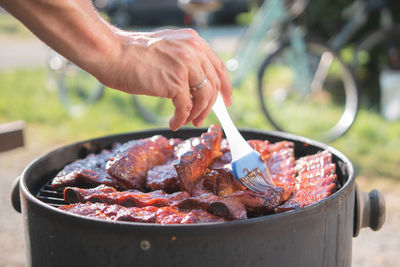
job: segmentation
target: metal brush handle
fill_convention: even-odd
[[[254,151],[241,135],[236,127],[232,121],[227,110],[220,92],[218,94],[216,101],[213,106],[213,110],[221,124],[224,131],[230,147],[233,161],[237,160],[250,153]]]

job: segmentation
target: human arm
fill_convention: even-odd
[[[170,127],[174,130],[191,121],[197,126],[201,124],[209,113],[219,90],[228,106],[232,103],[231,96],[232,90],[228,75],[223,63],[219,58],[196,32],[190,29],[174,30],[167,30],[155,32],[129,32],[118,29],[105,21],[101,18],[89,0],[62,0],[58,1],[46,0],[0,0],[0,5],[23,23],[37,36],[48,45],[71,61],[90,73],[106,86],[133,94],[143,94],[153,96],[170,98],[175,106],[175,113],[170,122]],[[199,84],[206,76],[210,82],[204,88],[191,94],[189,88]]]

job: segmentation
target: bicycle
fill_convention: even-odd
[[[104,96],[105,87],[89,74],[53,50],[50,50],[47,62],[50,77],[52,82],[54,82],[57,89],[59,98],[61,103],[69,114],[74,117],[82,115],[85,111],[88,105],[98,102]]]
[[[349,130],[356,117],[359,101],[357,84],[353,72],[357,71],[368,63],[368,55],[375,49],[383,45],[387,53],[380,53],[385,59],[381,60],[380,75],[386,71],[385,69],[399,69],[400,63],[399,43],[400,39],[400,27],[394,23],[391,12],[385,0],[357,0],[347,10],[351,11],[349,20],[339,32],[329,40],[324,42],[315,41],[314,38],[306,38],[306,48],[309,59],[307,63],[314,74],[300,79],[295,75],[300,73],[296,61],[296,54],[289,40],[283,39],[280,44],[272,54],[264,60],[258,72],[258,91],[263,112],[275,129],[298,133],[300,129],[292,127],[293,120],[298,120],[303,122],[301,126],[308,132],[312,129],[324,135],[318,136],[324,140],[331,141],[339,137]],[[340,50],[346,46],[357,31],[365,25],[369,16],[374,11],[380,11],[383,21],[378,29],[366,35],[357,45],[351,67],[345,64],[338,54]],[[328,119],[332,118],[332,114],[323,117],[322,112],[336,112],[336,124],[328,124]],[[275,75],[272,82],[271,77],[278,69],[286,73],[286,79],[278,79]],[[308,81],[304,85],[301,81]],[[294,127],[300,127],[297,123]],[[341,79],[335,76],[340,75]],[[342,79],[342,84],[338,83]]]
[[[291,1],[275,0],[269,0],[262,3],[244,35],[233,58],[227,61],[227,68],[232,74],[232,83],[237,87],[244,79],[249,72],[260,64],[257,74],[258,84],[258,96],[263,113],[272,125],[279,130],[305,135],[312,132],[311,137],[328,141],[333,140],[344,134],[351,126],[355,119],[358,107],[358,98],[356,81],[351,69],[343,61],[338,54],[339,50],[347,43],[349,39],[366,21],[359,18],[372,8],[357,9],[356,16],[346,24],[342,31],[328,42],[318,42],[307,37],[302,28],[294,21],[304,10],[308,4],[308,0],[295,0]],[[153,123],[159,123],[165,120],[167,112],[172,110],[171,101],[142,96],[133,96],[133,103],[141,116],[147,121]],[[201,20],[194,18],[198,23],[197,28],[201,35],[207,27],[206,15],[214,10],[204,10],[202,4],[218,0],[186,0],[185,3],[197,3],[197,8],[192,10],[202,11]],[[353,67],[357,66],[356,59],[372,46],[370,41],[361,42],[357,51]],[[398,28],[393,23],[386,23],[386,29],[393,29]],[[378,34],[370,36],[378,36],[386,42],[386,35]],[[324,117],[323,112],[331,113]],[[365,40],[377,39],[370,37]]]
[[[321,104],[310,109],[308,117],[313,113],[317,115],[316,108],[321,115],[320,106],[331,102],[333,92],[326,92],[327,82],[342,83],[342,107],[336,109],[337,117],[332,125],[322,124],[320,120],[314,118],[313,132],[318,134],[311,137],[327,140],[332,140],[343,134],[345,130],[349,128],[354,119],[357,108],[357,90],[355,80],[349,69],[340,59],[336,53],[323,44],[316,44],[307,39],[299,25],[295,24],[295,18],[302,14],[309,1],[304,0],[284,1],[280,0],[271,0],[263,2],[256,12],[254,18],[242,37],[234,56],[226,62],[227,67],[231,74],[232,84],[236,87],[240,85],[251,70],[261,65],[258,77],[259,97],[262,110],[269,121],[276,129],[297,133],[301,132],[283,126],[278,122],[280,118],[274,113],[269,104],[267,108],[265,99],[273,99],[277,104],[278,100],[275,93],[275,99],[270,95],[265,95],[263,84],[270,72],[265,68],[279,70],[278,65],[271,67],[274,59],[283,52],[290,55],[291,64],[289,69],[280,68],[280,72],[287,77],[294,76],[290,81],[290,88],[292,96],[301,97],[309,102],[311,93],[318,91],[318,98]],[[207,25],[204,18],[206,14],[211,11],[203,7],[211,6],[212,2],[218,2],[214,0],[178,0],[182,5],[184,10],[192,15],[197,23],[195,27],[204,38]],[[322,54],[325,64],[330,59],[341,72],[331,73],[323,69],[321,63]],[[280,90],[281,100],[289,100],[288,95],[283,95],[284,91]],[[293,111],[294,107],[284,106],[285,111]],[[340,91],[338,87],[334,91],[336,98]],[[269,80],[269,84],[273,84],[277,84],[275,80],[273,83]],[[310,124],[305,129],[309,132]],[[284,79],[285,83],[289,86],[288,81]],[[293,73],[286,73],[290,69]],[[303,111],[306,106],[302,106]]]
[[[256,17],[245,32],[244,36],[235,53],[235,56],[226,62],[227,67],[231,74],[231,79],[233,86],[237,87],[243,82],[246,76],[258,63],[251,57],[254,53],[254,50],[260,50],[260,48],[265,42],[265,34],[272,25],[277,22],[284,19],[285,15],[293,19],[302,13],[309,0],[303,0],[285,1],[285,5],[286,9],[282,7],[280,11],[278,6],[282,0],[271,0],[271,4],[263,3],[257,12]],[[191,16],[194,23],[193,28],[196,29],[203,38],[209,41],[211,35],[208,31],[208,22],[210,15],[217,11],[222,7],[221,0],[178,0],[178,7]],[[168,118],[165,111],[169,109],[164,107],[168,105],[164,100],[160,99],[156,100],[149,98],[147,102],[136,100],[135,105],[143,118],[151,122],[160,122],[164,121]],[[137,96],[136,99],[145,97],[142,96]],[[265,50],[263,53],[268,54]]]
[[[227,62],[228,69],[234,74],[232,81],[236,86],[242,82],[254,65],[255,61],[251,58],[254,48],[258,49],[264,41],[265,32],[275,23],[283,19],[286,14],[292,19],[301,13],[309,0],[285,1],[286,10],[279,6],[280,0],[272,0],[270,5],[263,4],[259,9],[256,16],[255,22],[251,24],[246,32],[244,40],[238,47],[236,57]],[[87,73],[79,68],[56,53],[52,53],[49,62],[50,69],[54,74],[59,92],[61,102],[71,115],[82,114],[87,105],[98,101],[102,96],[104,92],[104,86],[99,83]],[[161,98],[156,100],[152,97],[132,95],[133,104],[141,117],[146,121],[150,123],[164,123],[169,117],[170,113],[173,108],[171,102]],[[220,0],[202,0],[178,1],[178,6],[180,5],[184,10],[192,15],[196,24],[195,27],[203,37],[208,34],[204,32],[207,27],[208,19],[209,14],[218,10],[222,7]]]

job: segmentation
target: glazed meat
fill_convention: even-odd
[[[238,180],[234,178],[232,170],[227,168],[223,168],[219,169],[209,170],[201,177],[200,182],[194,187],[193,196],[202,196],[208,193],[229,199],[233,199],[238,201],[243,204],[247,211],[253,213],[270,213],[279,205],[283,203],[284,190],[283,188],[270,186],[264,193],[257,193],[246,189]]]
[[[117,205],[110,205],[103,203],[80,203],[62,206],[60,209],[76,214],[91,217],[100,219],[104,219],[112,221],[127,221],[134,222],[155,223],[157,218],[157,212],[159,208],[150,206],[150,207],[139,208],[135,207],[128,208]]]
[[[208,212],[217,216],[222,217],[228,220],[240,220],[247,219],[247,215],[246,210],[243,204],[237,199],[232,198],[228,197],[219,197],[213,194],[209,193],[204,193],[194,197],[188,198],[177,203],[177,207],[181,210],[185,210],[202,209],[208,211]]]
[[[163,190],[166,192],[171,193],[179,191],[181,189],[180,182],[177,172],[172,162],[162,165],[156,166],[148,171],[146,179],[146,188],[151,191],[158,190]]]
[[[328,197],[338,189],[336,166],[332,161],[331,152],[325,151],[296,159],[294,143],[286,141],[271,143],[267,140],[249,140],[248,142],[261,156],[267,165],[275,186],[270,186],[262,193],[250,191],[246,188],[234,177],[231,164],[232,158],[227,140],[222,138],[222,130],[218,125],[212,125],[207,132],[198,137],[182,140],[178,138],[170,139],[160,136],[127,142],[112,150],[105,150],[98,155],[92,154],[66,166],[52,181],[53,189],[64,187],[64,201],[69,204],[59,208],[72,213],[113,221],[121,221],[172,224],[212,223],[238,220],[296,209],[313,204]]]
[[[248,140],[247,143],[262,156],[265,156],[267,153],[268,155],[269,146],[270,144],[268,140],[263,141],[261,140]]]
[[[170,143],[173,147],[174,153],[169,161],[162,165],[158,165],[148,171],[146,179],[146,189],[151,191],[158,190],[163,190],[169,193],[172,193],[181,190],[181,185],[179,177],[173,161],[179,159],[181,156],[189,151],[193,150],[193,148],[201,142],[200,137],[196,138],[191,138],[185,141],[178,139],[170,139]]]
[[[185,191],[178,192],[171,194],[167,194],[161,190],[144,193],[136,190],[124,191],[120,192],[113,188],[102,185],[98,187],[90,189],[85,189],[73,187],[69,187],[64,190],[64,201],[71,204],[76,203],[84,203],[88,202],[95,203],[104,203],[112,205],[118,205],[126,207],[148,207],[146,206],[163,207],[168,206],[177,208],[180,210],[204,209],[212,214],[231,220],[244,219],[246,218],[246,211],[243,205],[238,200],[227,198],[219,197],[212,194],[203,194],[202,196],[192,197]]]
[[[238,180],[234,178],[232,170],[228,168],[221,168],[217,169],[208,169],[202,176],[197,184],[194,188],[192,195],[197,196],[195,195],[200,195],[206,192],[212,193],[219,196],[226,196],[235,192],[244,190],[246,189]]]
[[[336,166],[332,162],[331,153],[326,150],[310,156],[306,156],[298,159],[295,163],[296,176],[294,192],[292,196],[283,204],[276,209],[276,213],[299,208],[313,204],[331,195],[336,189],[337,178],[335,171]]]
[[[168,207],[163,207],[157,212],[157,216],[156,223],[163,224],[187,224],[210,223],[216,223],[223,222],[226,221],[222,218],[211,214],[206,211],[202,210],[181,211]]]
[[[125,207],[118,205],[110,205],[103,203],[92,203],[88,202],[86,203],[80,203],[63,206],[59,208],[61,209],[76,214],[95,218],[113,221],[139,222],[146,223],[173,224],[187,224],[224,222],[223,218],[215,216],[203,210],[181,211],[168,207],[164,207],[160,208],[152,206],[144,207],[140,208],[136,207]]]
[[[295,185],[295,173],[296,175],[295,166],[294,149],[286,143],[280,142],[284,146],[279,146],[275,145],[273,152],[267,154],[263,157],[268,167],[272,180],[276,186],[284,188],[283,189],[282,203],[290,198],[293,193]],[[280,149],[276,150],[277,147],[280,147]]]
[[[173,148],[168,139],[160,135],[150,138],[130,141],[120,146],[114,153],[107,163],[106,169],[108,174],[110,175],[126,188],[143,190],[145,186],[145,180],[147,172],[156,165],[164,164],[173,154]]]
[[[176,205],[176,203],[190,197],[188,193],[184,191],[177,192],[172,194],[168,194],[161,190],[154,191],[146,193],[136,190],[120,191],[103,185],[92,189],[85,189],[73,187],[69,187],[64,190],[64,200],[68,203],[86,203],[84,202],[115,204],[127,207],[139,207],[154,206],[159,207]]]
[[[212,125],[208,132],[199,137],[191,138],[184,141],[174,142],[174,154],[172,158],[176,161],[169,161],[163,165],[156,166],[152,169],[148,171],[146,179],[146,188],[149,190],[163,190],[170,193],[181,190],[181,185],[185,183],[186,188],[189,192],[195,182],[197,177],[203,172],[208,165],[211,157],[211,160],[220,154],[219,149],[220,140],[222,135],[222,131],[218,125]]]
[[[249,140],[248,142],[250,146],[258,152],[259,152],[268,167],[272,180],[276,186],[281,188],[283,194],[279,198],[280,204],[286,201],[293,194],[295,183],[295,173],[294,164],[295,160],[294,155],[294,144],[291,142],[284,141],[272,144],[267,141],[257,140]],[[224,146],[224,154],[214,160],[209,169],[222,169],[230,168],[231,157],[229,147]],[[233,179],[233,174],[231,174],[231,179],[224,179],[229,181],[227,183],[229,189],[229,185],[237,179]],[[221,184],[221,180],[215,183]],[[244,187],[239,190],[244,190]],[[225,143],[225,140],[221,141]]]
[[[207,133],[202,134],[200,138],[199,143],[193,147],[193,149],[181,155],[173,164],[177,172],[180,182],[182,189],[187,191],[191,193],[193,188],[196,184],[197,180],[206,170],[206,169],[211,163],[213,159],[221,155],[220,148],[220,144],[222,136],[222,131],[220,127],[216,125],[212,125],[209,129]]]
[[[52,181],[52,187],[55,189],[62,187],[83,185],[87,184],[96,186],[102,184],[115,187],[119,187],[117,181],[109,175],[106,171],[106,164],[113,152],[107,150],[103,150],[102,153],[96,155],[94,154],[89,154],[86,158],[78,160],[70,164],[65,166],[63,170],[58,173],[56,177]]]

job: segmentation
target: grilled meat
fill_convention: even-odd
[[[209,223],[216,223],[225,221],[223,218],[213,215],[206,211],[200,209],[188,211],[179,211],[175,209],[168,207],[163,207],[158,210],[157,215],[156,223],[165,224],[186,224]]]
[[[295,162],[296,177],[293,195],[283,204],[276,208],[276,213],[299,208],[313,204],[330,196],[336,189],[337,178],[335,171],[336,166],[332,162],[331,153],[326,150],[313,155],[300,158]]]
[[[285,141],[272,144],[268,141],[258,140],[249,140],[248,143],[261,154],[269,169],[271,177],[275,184],[262,193],[258,193],[247,190],[233,175],[231,167],[231,156],[227,140],[222,138],[222,129],[214,124],[208,131],[200,136],[185,140],[177,139],[167,139],[161,136],[127,142],[111,151],[105,150],[97,155],[92,154],[66,166],[52,181],[53,188],[64,187],[64,200],[71,205],[62,206],[61,209],[80,215],[116,221],[142,222],[168,224],[174,223],[185,224],[191,223],[222,222],[232,220],[241,220],[251,217],[300,208],[317,202],[330,196],[337,188],[336,166],[332,161],[332,154],[326,151],[296,159],[294,158],[294,143]]]
[[[155,166],[155,167],[148,171],[146,179],[146,188],[151,191],[158,190],[164,190],[165,192],[172,193],[181,190],[180,181],[176,170],[171,161],[169,163],[162,165]]]
[[[116,204],[127,207],[136,207],[157,206],[155,207],[171,206],[182,200],[189,198],[190,196],[187,192],[183,191],[177,192],[172,194],[168,194],[161,190],[154,191],[146,193],[137,190],[119,191],[103,185],[92,189],[84,189],[73,187],[69,187],[64,190],[64,200],[68,203],[75,203],[79,202],[81,203],[90,202],[95,203],[95,202],[111,204]]]
[[[238,200],[233,198],[227,197],[219,197],[213,194],[209,193],[203,193],[203,194],[193,197],[188,198],[177,203],[177,207],[181,210],[186,210],[201,209],[205,210],[214,215],[222,217],[228,220],[240,220],[247,219],[247,215],[246,210],[243,204]]]
[[[126,188],[143,190],[145,186],[145,180],[147,172],[156,165],[164,164],[173,154],[173,148],[168,139],[160,135],[150,138],[130,141],[120,146],[114,153],[107,163],[106,169],[108,174],[110,175]]]
[[[127,221],[134,222],[155,223],[157,218],[157,212],[159,208],[153,206],[141,208],[133,207],[129,208],[117,205],[110,205],[103,203],[92,203],[89,202],[85,203],[80,203],[62,206],[60,209],[76,214],[90,217],[109,220],[114,221]]]
[[[181,155],[178,160],[174,161],[174,167],[175,167],[183,190],[185,190],[191,193],[198,179],[206,170],[206,169],[211,163],[213,159],[221,155],[220,148],[220,144],[222,136],[222,131],[220,127],[216,125],[212,125],[209,129],[207,133],[202,134],[199,140],[199,144],[195,145],[193,149]]]
[[[53,180],[51,185],[55,189],[63,187],[70,186],[87,185],[87,184],[96,186],[102,184],[115,187],[119,186],[117,181],[109,175],[106,171],[106,164],[112,154],[112,152],[108,150],[104,150],[99,154],[89,154],[86,158],[78,160],[70,164],[65,166],[63,170],[59,172]]]
[[[61,209],[76,214],[95,218],[113,221],[139,222],[146,223],[173,224],[192,224],[199,223],[220,222],[224,222],[223,218],[215,216],[203,210],[194,210],[186,212],[183,212],[170,207],[164,207],[160,208],[152,206],[137,208],[139,207],[125,207],[118,205],[110,205],[103,203],[92,203],[88,202],[86,203],[80,203],[63,206],[59,208]]]
[[[258,193],[248,190],[236,179],[234,177],[231,169],[227,168],[208,170],[202,177],[194,189],[193,194],[195,196],[203,196],[208,193],[227,199],[233,199],[238,201],[243,204],[247,211],[253,213],[270,213],[279,205],[283,203],[282,199],[284,195],[284,188],[270,186],[264,193]]]
[[[295,185],[295,165],[294,150],[290,143],[286,142],[280,142],[279,145],[273,145],[274,147],[270,151],[272,152],[267,154],[263,157],[268,167],[272,180],[276,186],[283,188],[283,194],[281,202],[285,202],[290,198],[293,193]],[[277,150],[278,146],[281,149]]]

